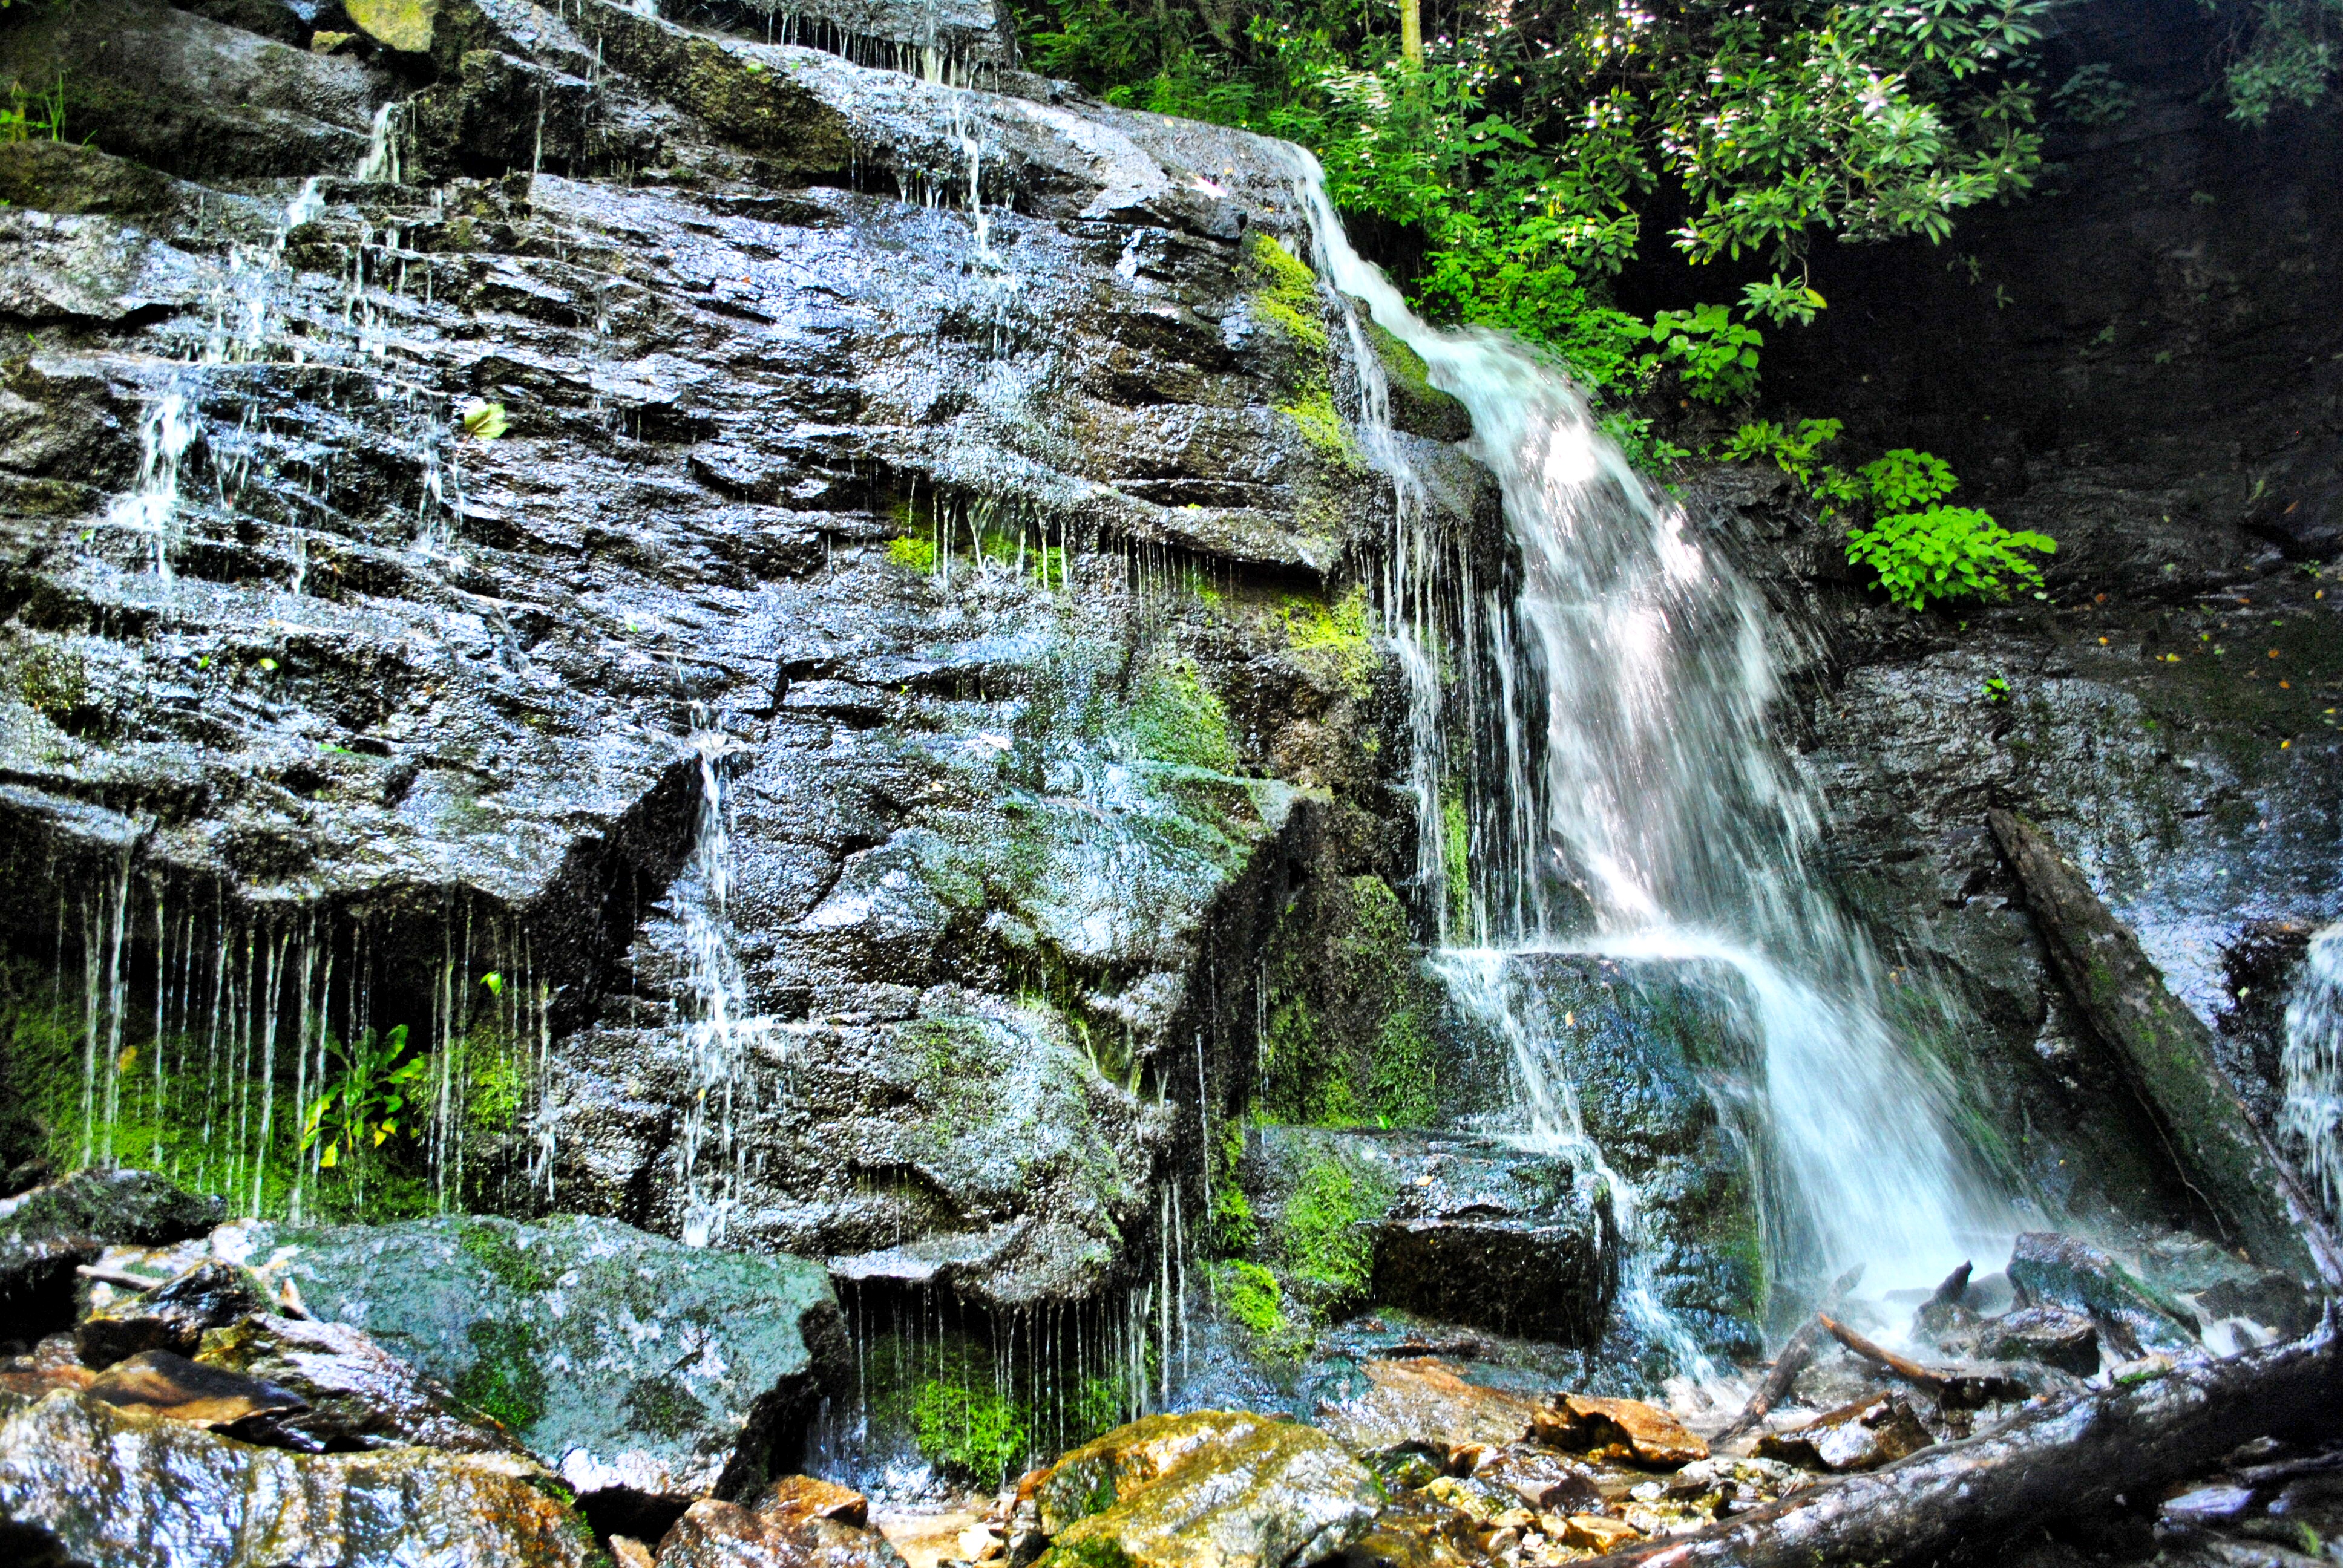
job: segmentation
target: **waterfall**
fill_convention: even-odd
[[[678,1153],[678,1175],[682,1204],[681,1238],[691,1246],[721,1242],[737,1202],[745,1149],[739,1136],[739,1118],[750,1109],[749,1053],[756,1041],[773,1031],[774,1020],[747,1017],[746,989],[735,945],[729,904],[733,871],[726,759],[739,749],[719,729],[703,723],[691,737],[702,789],[694,846],[686,872],[678,883],[678,904],[689,960],[693,1017],[688,1027],[688,1093]]]
[[[1503,970],[1518,955],[1564,951],[1633,960],[1709,960],[1737,977],[1732,1010],[1761,1050],[1765,1131],[1784,1179],[1774,1229],[1806,1266],[1866,1262],[1875,1287],[1930,1282],[2015,1227],[1950,1135],[1945,1095],[1909,1058],[1885,1020],[1879,960],[1822,891],[1808,865],[1820,815],[1767,723],[1779,684],[1761,598],[1637,477],[1561,370],[1515,340],[1488,330],[1438,331],[1414,317],[1390,281],[1350,247],[1314,159],[1296,149],[1298,186],[1323,277],[1424,360],[1433,384],[1465,404],[1476,432],[1468,449],[1496,475],[1521,576],[1511,596],[1468,583],[1445,587],[1466,646],[1447,651],[1423,477],[1389,427],[1387,386],[1354,314],[1351,327],[1363,382],[1363,445],[1399,490],[1399,519],[1380,596],[1411,699],[1422,878],[1440,903],[1441,972],[1467,1012],[1496,1013],[1527,1089],[1523,1137],[1583,1143],[1574,1100]]]
[[[2301,1145],[2303,1167],[2330,1215],[2343,1219],[2343,921],[2317,932],[2309,946],[2306,964],[2287,1008],[2282,1067],[2285,1095],[2279,1123],[2284,1137]]]

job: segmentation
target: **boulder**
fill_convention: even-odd
[[[677,1507],[714,1492],[734,1496],[763,1484],[776,1447],[792,1448],[845,1353],[841,1317],[827,1273],[803,1260],[697,1249],[608,1220],[567,1217],[537,1223],[448,1216],[377,1227],[242,1227],[218,1240],[293,1282],[315,1317],[349,1324],[449,1386],[459,1399],[495,1418],[581,1494],[614,1491]]]
[[[304,1406],[240,1433],[255,1440],[307,1451],[351,1451],[415,1444],[457,1452],[518,1452],[520,1448],[510,1433],[491,1418],[461,1404],[443,1383],[387,1352],[364,1332],[345,1324],[256,1314],[204,1334],[197,1362],[259,1378],[298,1396]]]
[[[1933,1439],[1902,1394],[1885,1392],[1825,1412],[1808,1425],[1790,1432],[1769,1432],[1759,1440],[1756,1452],[1762,1457],[1840,1473],[1875,1469],[1929,1446]]]
[[[1345,1398],[1320,1402],[1313,1417],[1315,1423],[1353,1451],[1368,1454],[1418,1444],[1453,1462],[1459,1449],[1500,1447],[1521,1441],[1528,1432],[1534,1406],[1527,1398],[1473,1384],[1453,1363],[1426,1358],[1369,1361],[1360,1368],[1366,1386]]]
[[[75,1268],[96,1260],[108,1243],[159,1245],[201,1235],[225,1218],[222,1201],[192,1196],[149,1172],[126,1171],[83,1171],[0,1201],[0,1332],[28,1347],[45,1333],[73,1325]]]
[[[149,1350],[123,1360],[89,1382],[85,1391],[91,1398],[117,1408],[149,1411],[179,1422],[245,1436],[249,1424],[305,1409],[305,1402],[294,1392],[229,1370],[201,1365],[168,1351]]]
[[[227,1327],[246,1316],[268,1310],[263,1292],[246,1271],[219,1261],[205,1259],[151,1290],[96,1305],[75,1329],[80,1360],[92,1369],[101,1369],[143,1351],[158,1348],[190,1357],[196,1352],[206,1331]]]
[[[2009,1362],[2032,1361],[2087,1378],[2098,1370],[2100,1361],[2097,1327],[2088,1315],[2058,1306],[2040,1306],[2019,1309],[1996,1319],[1985,1320],[1976,1326],[1974,1342],[1978,1353],[1991,1360]]]
[[[320,1563],[342,1568],[386,1568],[425,1562],[446,1568],[587,1568],[601,1556],[591,1533],[543,1471],[518,1455],[449,1455],[417,1446],[354,1454],[300,1454],[247,1444],[152,1411],[117,1407],[62,1389],[35,1400],[0,1392],[0,1517],[10,1522],[9,1543],[35,1563],[168,1563],[174,1568],[240,1568],[252,1563]]]
[[[1202,1412],[1150,1417],[1118,1429],[1064,1456],[1036,1484],[1034,1494],[1052,1561],[1065,1563],[1124,1562],[1140,1568],[1305,1568],[1341,1552],[1370,1529],[1384,1494],[1372,1475],[1333,1439],[1313,1428],[1249,1412]]]
[[[2016,1237],[2007,1272],[2022,1306],[2053,1305],[2092,1315],[2117,1335],[2136,1342],[2132,1347],[2185,1349],[2196,1343],[2202,1328],[2192,1312],[2130,1272],[2107,1252],[2076,1238],[2054,1232],[2026,1232]]]
[[[1599,1511],[1605,1498],[1603,1480],[1593,1467],[1544,1448],[1518,1443],[1484,1457],[1474,1472],[1474,1479],[1507,1488],[1526,1505],[1541,1513],[1563,1515]]]
[[[1260,1222],[1263,1261],[1302,1294],[1333,1307],[1365,1297],[1443,1321],[1523,1332],[1572,1343],[1590,1343],[1602,1332],[1615,1282],[1616,1238],[1606,1190],[1589,1161],[1574,1153],[1533,1152],[1495,1141],[1398,1131],[1349,1131],[1271,1126],[1251,1133],[1241,1174]],[[1317,1234],[1285,1220],[1298,1198],[1318,1216],[1338,1211],[1351,1216],[1350,1235],[1311,1246],[1302,1238]],[[1335,1255],[1354,1249],[1355,1261]]]
[[[1565,1450],[1590,1452],[1601,1458],[1631,1460],[1638,1464],[1672,1468],[1709,1457],[1706,1442],[1666,1412],[1642,1402],[1564,1393],[1535,1410],[1532,1431],[1538,1441]]]
[[[904,1568],[904,1559],[884,1535],[865,1527],[867,1502],[847,1488],[798,1475],[774,1483],[751,1507],[709,1498],[693,1503],[661,1539],[656,1557],[659,1568]]]

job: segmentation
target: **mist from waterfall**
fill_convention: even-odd
[[[1428,481],[1390,427],[1387,385],[1359,321],[1351,324],[1361,370],[1363,446],[1399,490],[1399,518],[1379,597],[1410,695],[1421,878],[1440,902],[1441,972],[1462,1009],[1513,1040],[1525,1138],[1584,1141],[1574,1101],[1507,964],[1523,953],[1572,952],[1629,961],[1700,960],[1733,974],[1728,1009],[1760,1050],[1764,1137],[1782,1179],[1771,1183],[1776,1244],[1808,1267],[1865,1263],[1873,1288],[1928,1282],[2006,1239],[2016,1225],[1952,1137],[1946,1093],[1913,1060],[1886,1020],[1881,963],[1822,890],[1811,862],[1820,816],[1767,720],[1781,687],[1761,598],[1636,476],[1562,371],[1512,337],[1485,330],[1438,331],[1417,318],[1382,273],[1351,249],[1311,156],[1296,148],[1298,184],[1323,276],[1425,361],[1433,385],[1459,397],[1473,418],[1473,452],[1496,475],[1521,574],[1512,588],[1436,580],[1444,565],[1430,518]]]

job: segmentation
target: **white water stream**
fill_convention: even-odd
[[[1880,962],[1825,897],[1809,863],[1820,819],[1767,720],[1780,687],[1761,599],[1632,470],[1563,373],[1512,338],[1483,330],[1442,332],[1417,319],[1385,276],[1350,248],[1313,159],[1297,150],[1299,192],[1310,218],[1320,274],[1425,360],[1433,385],[1458,397],[1473,417],[1473,452],[1497,475],[1522,576],[1512,596],[1466,583],[1448,599],[1467,647],[1457,649],[1444,626],[1429,513],[1428,479],[1389,428],[1388,387],[1355,319],[1366,447],[1400,490],[1399,529],[1381,600],[1411,689],[1424,883],[1443,890],[1442,970],[1461,1003],[1512,1039],[1525,1092],[1521,1135],[1554,1145],[1587,1146],[1574,1095],[1504,975],[1519,954],[1574,951],[1630,962],[1698,961],[1737,976],[1734,1009],[1760,1049],[1764,1130],[1781,1176],[1775,1226],[1809,1265],[1865,1264],[1871,1288],[1932,1283],[1965,1258],[1991,1256],[2016,1227],[2006,1205],[1969,1166],[1950,1131],[1945,1098],[1885,1021]],[[1465,864],[1449,865],[1462,829]]]
[[[2288,1007],[2282,1062],[2285,1099],[2279,1122],[2284,1136],[2300,1150],[2300,1163],[2330,1217],[2343,1219],[2343,922],[2322,929],[2312,939],[2303,971]]]

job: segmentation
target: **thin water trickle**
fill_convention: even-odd
[[[1383,615],[1410,692],[1422,879],[1440,913],[1443,972],[1461,1002],[1513,1041],[1524,1097],[1517,1135],[1591,1149],[1554,1052],[1523,1013],[1529,982],[1509,973],[1523,955],[1561,950],[1634,961],[1704,960],[1737,976],[1737,1012],[1762,1050],[1762,1105],[1786,1211],[1772,1218],[1810,1265],[1865,1262],[1877,1287],[1934,1279],[2015,1227],[2006,1206],[1971,1169],[1952,1136],[1940,1090],[1912,1060],[1886,1021],[1878,961],[1808,869],[1820,817],[1767,723],[1779,685],[1762,600],[1633,471],[1562,371],[1510,337],[1484,330],[1442,332],[1417,319],[1387,279],[1350,247],[1313,159],[1296,149],[1298,182],[1322,276],[1414,351],[1473,417],[1473,452],[1497,476],[1522,578],[1512,597],[1451,581],[1428,513],[1426,478],[1389,421],[1387,385],[1358,321],[1351,325],[1363,387],[1363,445],[1399,490],[1399,522],[1381,591]]]
[[[740,1137],[740,1119],[751,1109],[750,1055],[755,1043],[774,1031],[775,1020],[747,1016],[746,987],[737,952],[729,906],[733,871],[727,760],[742,749],[718,727],[703,721],[691,737],[701,788],[694,849],[675,896],[689,960],[692,1017],[688,1025],[689,1086],[678,1155],[678,1174],[683,1206],[681,1238],[694,1247],[721,1242],[738,1201],[745,1148]]]
[[[2301,1164],[2329,1216],[2343,1221],[2343,922],[2318,931],[2310,942],[2304,969],[2287,1008],[2282,1067],[2286,1095],[2279,1122],[2283,1135],[2300,1151]]]

